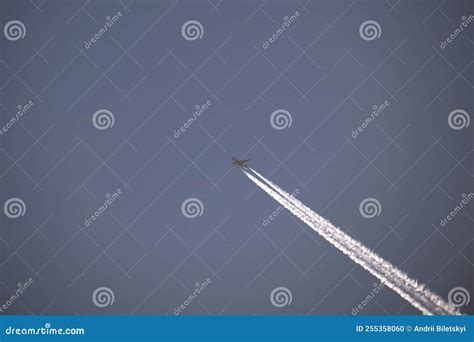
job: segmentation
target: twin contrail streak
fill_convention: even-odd
[[[406,274],[359,242],[348,235],[306,206],[301,202],[251,168],[243,170],[247,177],[274,199],[309,226],[334,246],[356,263],[361,266],[387,286],[396,292],[403,298],[416,308],[426,315],[460,315],[459,310],[454,306],[446,302],[439,296],[431,291],[424,285],[412,279]]]

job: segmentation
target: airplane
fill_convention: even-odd
[[[244,160],[240,160],[233,157],[232,156],[233,162],[232,164],[235,166],[238,166],[243,168],[247,168],[248,167],[247,162],[251,160],[251,159]]]

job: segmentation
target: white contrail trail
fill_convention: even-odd
[[[258,186],[287,209],[304,222],[333,245],[365,269],[423,313],[427,315],[460,315],[458,309],[444,301],[441,297],[432,292],[424,285],[410,278],[403,272],[336,227],[331,223],[319,215],[282,189],[252,169],[247,170],[243,169],[244,173]],[[257,177],[251,174],[248,170],[252,171]]]

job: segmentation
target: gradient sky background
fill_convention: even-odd
[[[25,38],[12,41],[0,36],[0,127],[10,120],[18,106],[34,101],[33,107],[0,138],[0,204],[11,198],[22,198],[26,207],[25,215],[12,219],[0,212],[0,305],[15,293],[17,285],[32,278],[35,282],[5,313],[16,314],[170,315],[194,291],[195,285],[209,278],[213,281],[182,314],[347,315],[371,293],[375,279],[285,210],[266,226],[261,223],[279,206],[231,165],[231,156],[252,158],[251,166],[289,192],[301,191],[297,198],[447,300],[449,291],[460,286],[473,295],[473,206],[471,202],[443,228],[439,223],[473,188],[473,124],[458,130],[450,127],[447,116],[456,109],[473,116],[472,23],[443,50],[440,45],[472,12],[472,1],[179,1],[56,1],[38,2],[6,0],[0,3],[1,28],[14,19],[24,23]],[[392,291],[384,288],[359,314],[419,314]],[[285,287],[292,293],[292,303],[279,309],[271,304],[270,294],[275,287]],[[95,111],[107,108],[114,116],[114,126],[101,131],[91,122]],[[102,308],[93,304],[93,291],[104,286],[114,293],[114,303]],[[184,22],[198,20],[203,28],[201,39],[185,40],[181,32]],[[380,202],[380,214],[370,219],[362,216],[358,205],[367,197]],[[373,106],[387,102],[387,108],[355,139],[351,133],[369,117]],[[202,215],[191,219],[184,216],[181,207],[188,197],[202,201]],[[209,101],[212,105],[177,139],[173,135],[193,114],[194,108]],[[381,29],[378,39],[363,40],[358,29],[367,20],[375,20]],[[89,228],[83,224],[118,188],[123,192]],[[289,111],[292,125],[277,131],[269,121],[275,110]],[[261,46],[296,10],[300,15],[266,50]],[[123,14],[88,50],[84,46],[118,10]],[[465,313],[474,313],[471,302],[459,308]]]

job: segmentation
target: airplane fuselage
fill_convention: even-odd
[[[231,158],[233,159],[233,163],[231,163],[235,166],[238,166],[243,168],[247,168],[248,167],[247,162],[250,160],[240,160],[235,158]]]

